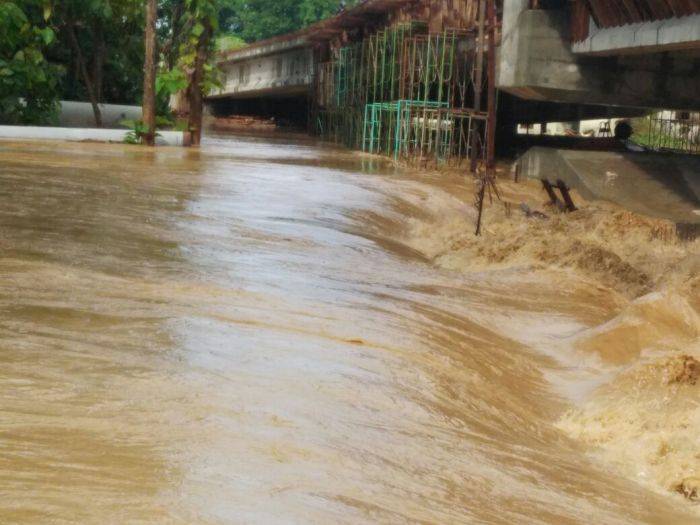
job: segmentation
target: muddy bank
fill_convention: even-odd
[[[542,287],[571,283],[565,294],[580,294],[581,282],[607,297],[610,309],[605,319],[561,337],[532,345],[580,373],[572,407],[564,412],[556,426],[569,436],[586,446],[587,453],[612,469],[659,492],[697,502],[700,467],[700,384],[700,241],[688,242],[679,240],[672,222],[641,216],[604,202],[588,202],[574,194],[579,210],[565,215],[549,206],[539,184],[532,182],[514,183],[503,180],[499,183],[505,202],[494,202],[486,208],[485,234],[477,239],[473,234],[474,210],[460,203],[468,193],[456,184],[449,189],[449,197],[438,201],[429,197],[410,203],[421,208],[421,216],[408,221],[402,230],[407,244],[437,266],[465,274],[489,272],[497,269],[548,276]]]

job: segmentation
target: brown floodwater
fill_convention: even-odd
[[[676,524],[700,522],[696,510],[680,496],[651,489],[592,456],[587,446],[560,428],[562,415],[608,373],[598,362],[564,358],[561,341],[609,319],[622,307],[619,294],[560,270],[509,268],[460,271],[435,264],[405,238],[427,208],[457,210],[450,220],[471,230],[469,196],[458,178],[403,173],[347,152],[295,138],[209,138],[200,151],[91,144],[0,143],[0,523],[341,523]]]

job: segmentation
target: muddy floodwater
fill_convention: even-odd
[[[653,462],[639,444],[646,435],[615,424],[585,407],[590,392],[619,372],[622,361],[574,351],[571,340],[616,318],[634,298],[574,270],[548,268],[551,261],[475,267],[446,263],[472,225],[471,194],[457,176],[404,173],[351,153],[295,138],[209,138],[200,151],[115,145],[0,142],[0,523],[79,523],[284,524],[293,523],[700,524],[697,505],[670,487],[676,478],[692,478],[697,460],[697,391],[689,384],[684,428],[690,444],[686,459],[663,449]],[[667,456],[678,459],[679,471],[656,471]],[[604,344],[628,348],[611,331]],[[679,328],[670,321],[655,327],[677,335]],[[595,447],[604,441],[621,466]],[[693,327],[678,344],[695,345]],[[589,437],[588,417],[602,434]]]

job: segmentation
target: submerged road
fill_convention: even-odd
[[[563,367],[534,347],[550,338],[605,319],[610,313],[604,299],[573,284],[522,271],[451,272],[437,268],[403,243],[407,225],[425,220],[423,206],[462,206],[458,180],[411,176],[367,164],[350,153],[294,139],[208,139],[201,151],[88,144],[0,143],[0,523],[458,523],[569,524],[694,523],[692,517],[672,500],[611,474],[553,426],[568,402],[550,381]]]

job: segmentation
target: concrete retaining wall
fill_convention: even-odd
[[[94,114],[93,109],[91,104],[86,102],[61,101],[58,125],[61,127],[82,128],[90,128],[95,126]],[[140,120],[142,117],[142,108],[138,106],[107,104],[99,104],[101,112],[102,120],[104,128],[125,128],[119,123],[124,120]]]
[[[671,154],[573,150],[539,147],[533,147],[519,159],[521,176],[536,179],[547,179],[554,183],[559,179],[578,191],[587,200],[599,199],[614,202],[632,211],[653,217],[665,219],[676,223],[679,233],[685,232],[684,236],[695,236],[700,233],[700,156]]]
[[[0,140],[51,140],[74,141],[123,142],[129,130],[110,129],[78,128],[35,127],[27,126],[0,126]],[[162,131],[157,139],[157,145],[180,146],[186,145],[184,132]]]

